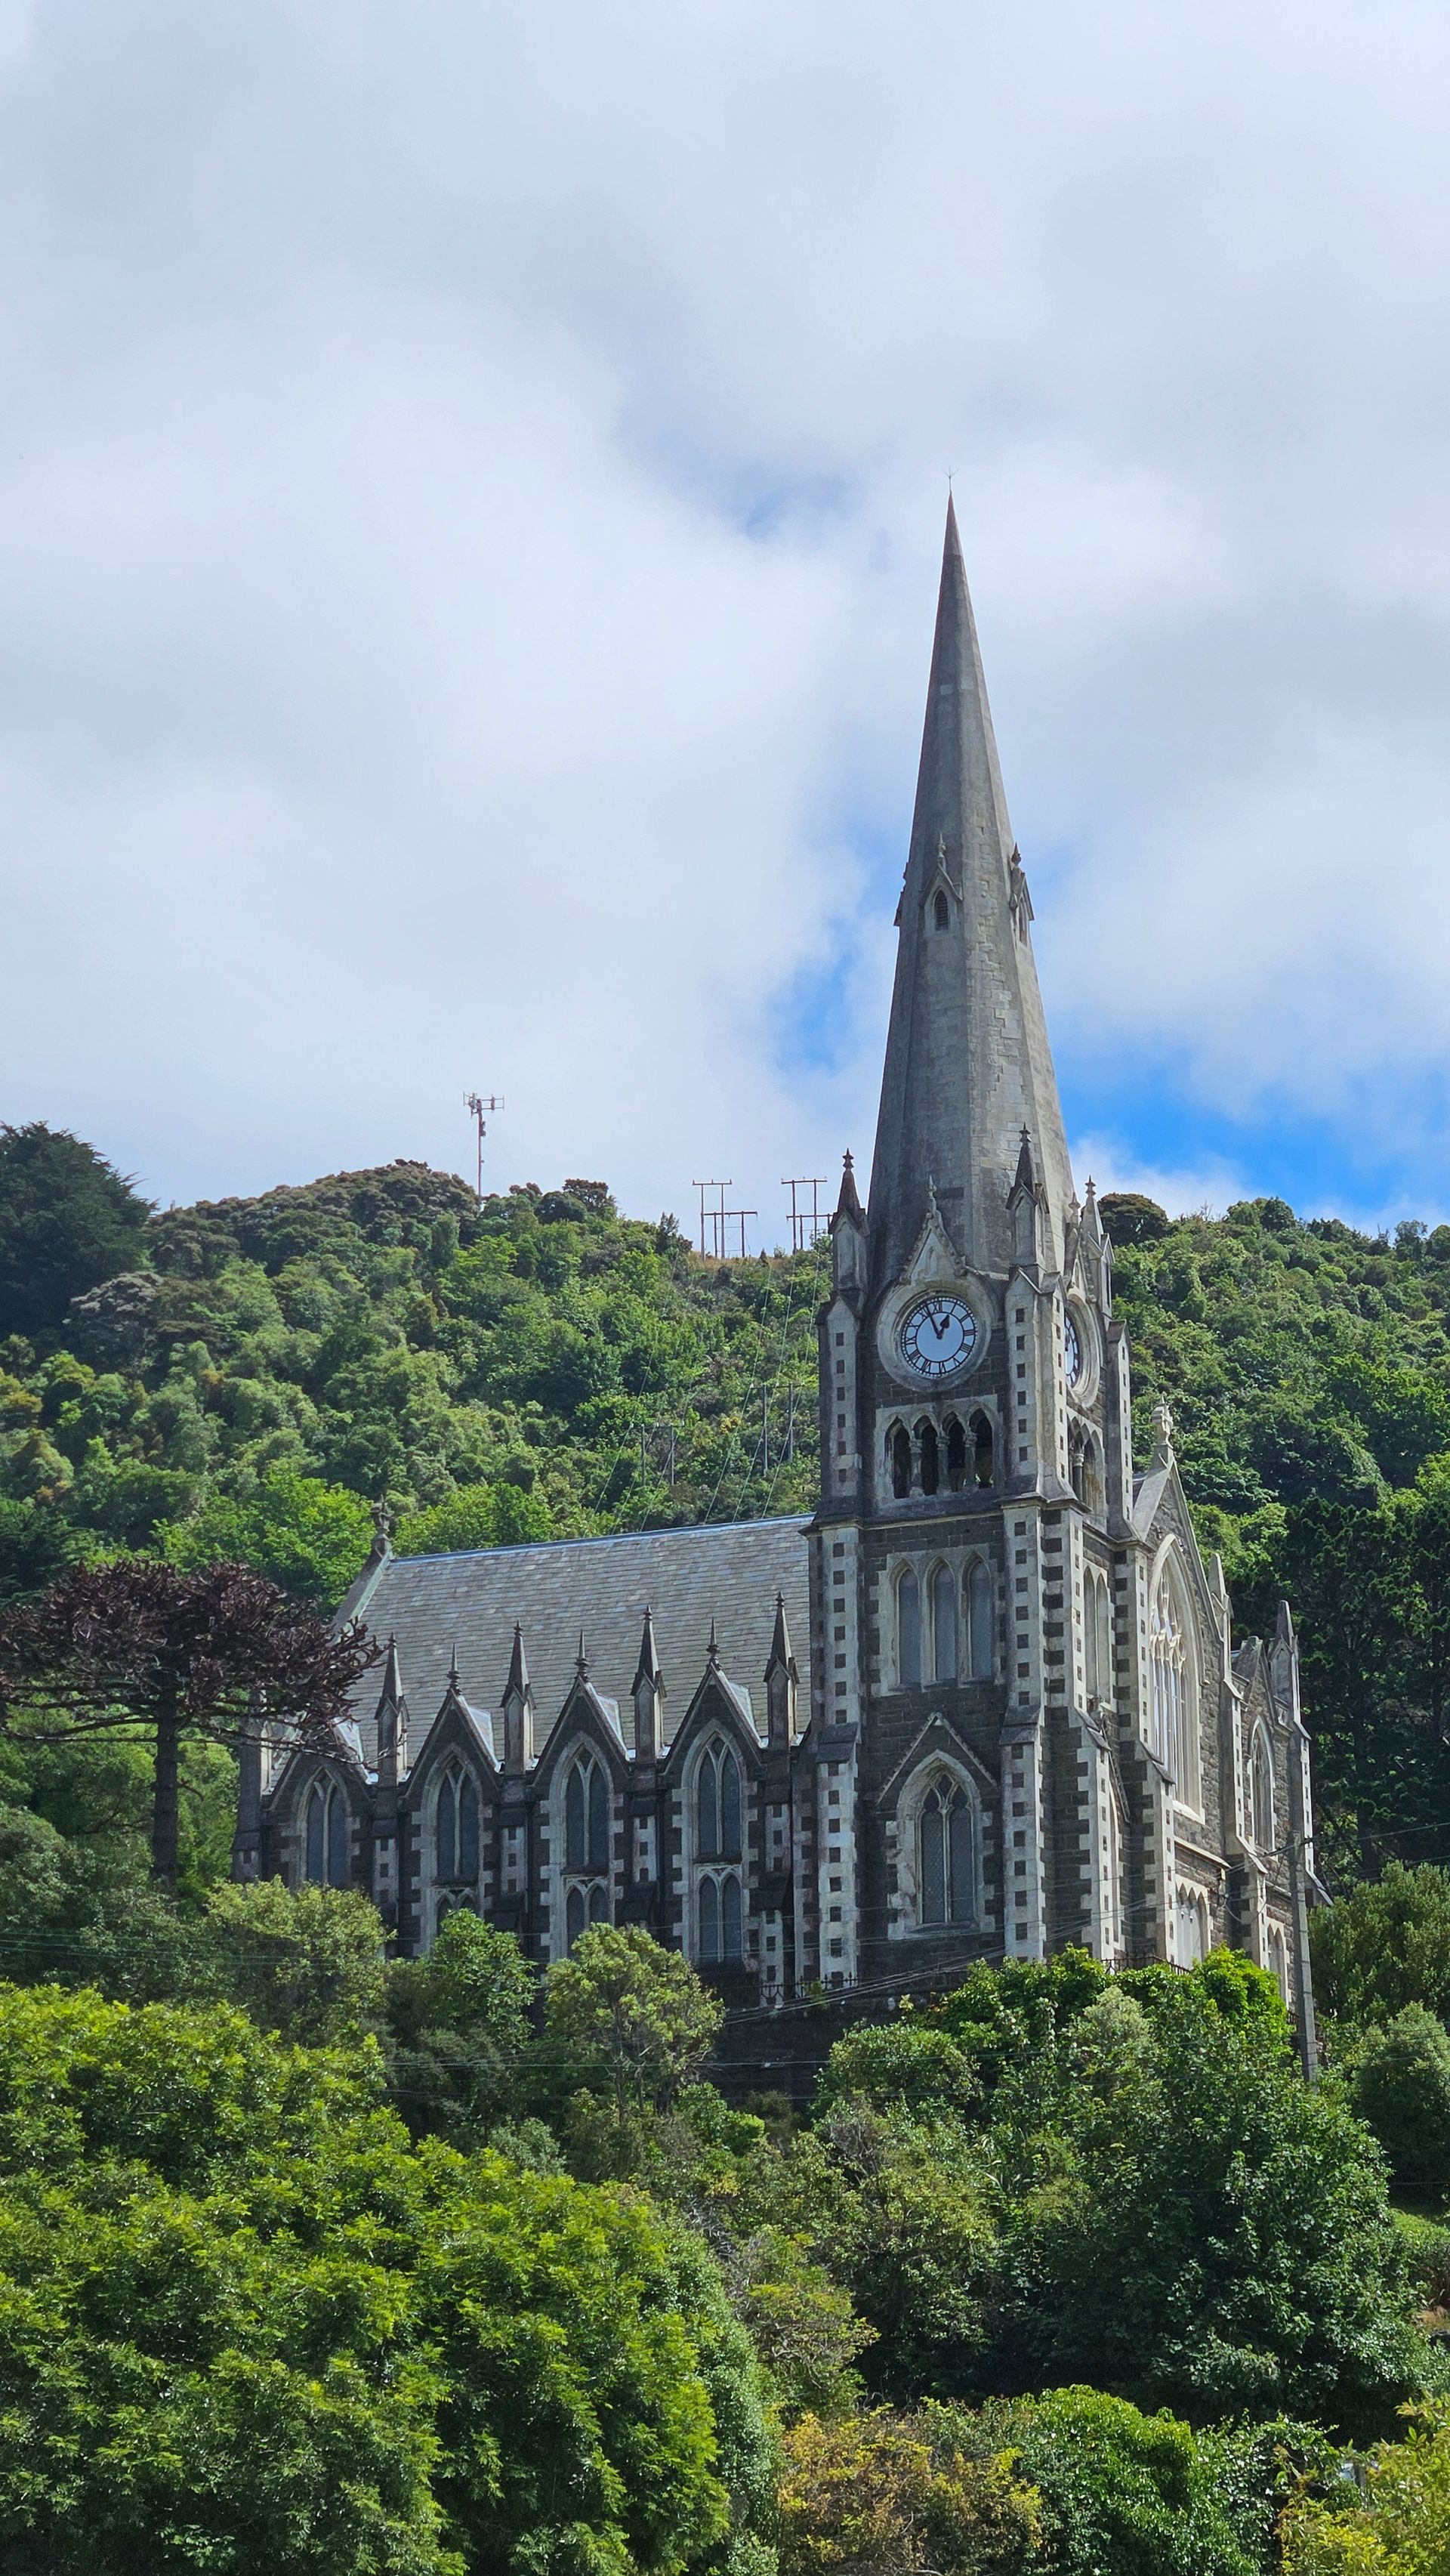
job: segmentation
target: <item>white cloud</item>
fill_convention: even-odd
[[[465,1085],[503,1089],[495,1170],[540,1179],[594,1167],[638,1207],[687,1206],[694,1172],[728,1169],[773,1236],[782,1170],[832,1172],[847,1140],[865,1160],[926,658],[944,470],[955,469],[1014,813],[1032,871],[1050,1010],[1078,1060],[1148,1049],[1230,1114],[1331,1111],[1358,1151],[1438,1156],[1435,1074],[1450,1042],[1447,395],[1450,27],[1437,7],[1239,1],[1197,17],[1131,0],[1012,13],[955,0],[890,15],[862,0],[563,0],[551,11],[450,0],[224,0],[38,13],[0,3],[0,940],[0,1115],[67,1118],[168,1195],[243,1187],[403,1151],[466,1163]],[[829,1027],[793,1028],[793,998],[823,983],[839,995]]]

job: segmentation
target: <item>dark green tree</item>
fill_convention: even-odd
[[[70,1299],[143,1261],[143,1232],[151,1207],[96,1150],[69,1132],[38,1123],[0,1127],[0,1336],[48,1334],[62,1325]]]
[[[1354,2106],[1385,2150],[1398,2185],[1407,2192],[1441,2198],[1450,2187],[1450,2036],[1441,2022],[1420,2005],[1410,2004],[1372,2037],[1355,2065],[1353,2083]]]
[[[1412,1869],[1391,1859],[1378,1881],[1364,1882],[1311,1916],[1310,1931],[1316,1998],[1331,2018],[1353,2026],[1383,2023],[1410,2005],[1421,2005],[1450,2026],[1450,1873],[1428,1863]]]

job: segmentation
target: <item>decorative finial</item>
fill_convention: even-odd
[[[456,1692],[459,1687],[459,1672],[457,1654],[457,1641],[456,1636],[452,1642],[448,1679],[450,1687]]]
[[[1172,1435],[1174,1426],[1172,1413],[1166,1401],[1160,1398],[1154,1405],[1153,1414],[1156,1436],[1156,1448],[1167,1460],[1172,1458]]]
[[[584,1679],[588,1677],[588,1663],[585,1646],[585,1637],[582,1625],[580,1630],[576,1668],[579,1678]]]
[[[707,1656],[708,1663],[712,1666],[718,1665],[719,1659],[716,1623],[715,1617],[712,1615]]]

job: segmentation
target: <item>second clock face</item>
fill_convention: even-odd
[[[1064,1322],[1064,1354],[1066,1375],[1068,1386],[1075,1389],[1082,1374],[1082,1348],[1079,1330],[1070,1313]]]
[[[925,1296],[909,1308],[898,1331],[901,1356],[915,1374],[927,1380],[937,1380],[960,1369],[971,1358],[979,1337],[975,1315],[963,1299],[950,1293]]]

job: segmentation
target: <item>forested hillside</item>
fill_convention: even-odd
[[[38,1127],[6,1131],[0,1150],[0,1595],[34,1589],[70,1557],[146,1550],[188,1565],[236,1555],[318,1600],[336,1600],[362,1561],[381,1505],[401,1550],[424,1551],[811,1507],[814,1485],[814,1331],[824,1251],[720,1263],[702,1260],[668,1214],[652,1224],[619,1217],[603,1182],[517,1187],[478,1206],[465,1182],[410,1163],[158,1214],[78,1141]],[[1338,1864],[1402,1845],[1412,1858],[1439,1857],[1436,1820],[1450,1809],[1445,1710],[1450,1590],[1450,1226],[1375,1239],[1268,1199],[1172,1223],[1146,1199],[1103,1201],[1117,1249],[1116,1293],[1133,1341],[1141,1455],[1151,1443],[1150,1406],[1162,1394],[1206,1542],[1222,1551],[1244,1625],[1266,1622],[1281,1589],[1295,1602]]]

